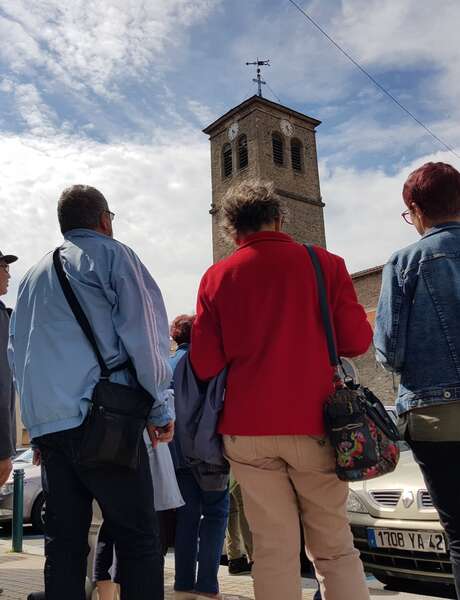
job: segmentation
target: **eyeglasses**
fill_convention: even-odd
[[[5,263],[0,263],[0,268],[4,270],[7,273],[9,273],[9,264]]]
[[[401,215],[405,222],[411,225],[414,225],[410,211],[410,210],[407,209],[401,213]]]
[[[107,209],[106,208],[103,212],[107,213],[109,215],[111,222],[113,222],[115,217],[115,213],[114,213],[111,211]]]

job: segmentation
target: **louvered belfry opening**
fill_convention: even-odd
[[[223,172],[225,177],[231,176],[233,168],[232,161],[232,149],[230,144],[225,144],[222,151],[223,153]]]
[[[248,166],[248,152],[247,135],[241,135],[238,141],[238,164],[239,170]]]
[[[291,142],[291,158],[292,168],[296,171],[302,171],[302,145],[300,141],[294,138]]]
[[[279,165],[283,165],[284,161],[283,143],[282,139],[280,135],[275,132],[272,136],[273,159],[274,163]]]

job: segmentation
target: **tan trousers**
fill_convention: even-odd
[[[224,436],[224,447],[233,472],[242,489],[245,510],[253,536],[254,552],[253,576],[256,600],[300,600],[302,596],[299,559],[300,537],[298,516],[300,512],[305,534],[307,554],[313,562],[321,589],[323,600],[370,600],[359,552],[354,547],[346,510],[348,485],[337,478],[334,471],[335,461],[333,450],[327,441],[305,436]]]
[[[245,515],[241,490],[239,483],[231,476],[229,488],[230,502],[229,516],[226,540],[227,553],[229,560],[234,560],[246,555],[249,561],[252,561],[253,548],[252,547],[252,537],[247,520]]]

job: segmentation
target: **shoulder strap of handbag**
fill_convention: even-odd
[[[310,256],[315,272],[319,299],[320,309],[323,325],[325,331],[328,349],[330,364],[334,367],[338,367],[340,363],[335,342],[330,313],[323,273],[318,257],[313,247],[313,246],[305,244],[305,247]]]
[[[123,364],[111,369],[108,368],[100,352],[91,326],[72,288],[63,268],[60,253],[60,248],[56,248],[53,254],[53,262],[58,278],[60,284],[65,297],[73,313],[83,332],[87,338],[94,351],[101,370],[101,378],[108,378],[111,373],[130,367],[130,361],[127,361]]]

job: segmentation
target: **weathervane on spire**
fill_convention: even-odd
[[[253,62],[246,62],[247,67],[248,66],[252,65],[257,66],[257,76],[252,81],[258,84],[258,96],[262,98],[262,85],[266,85],[266,82],[262,80],[260,67],[263,66],[270,66],[270,60],[259,60],[257,57],[257,60]]]

